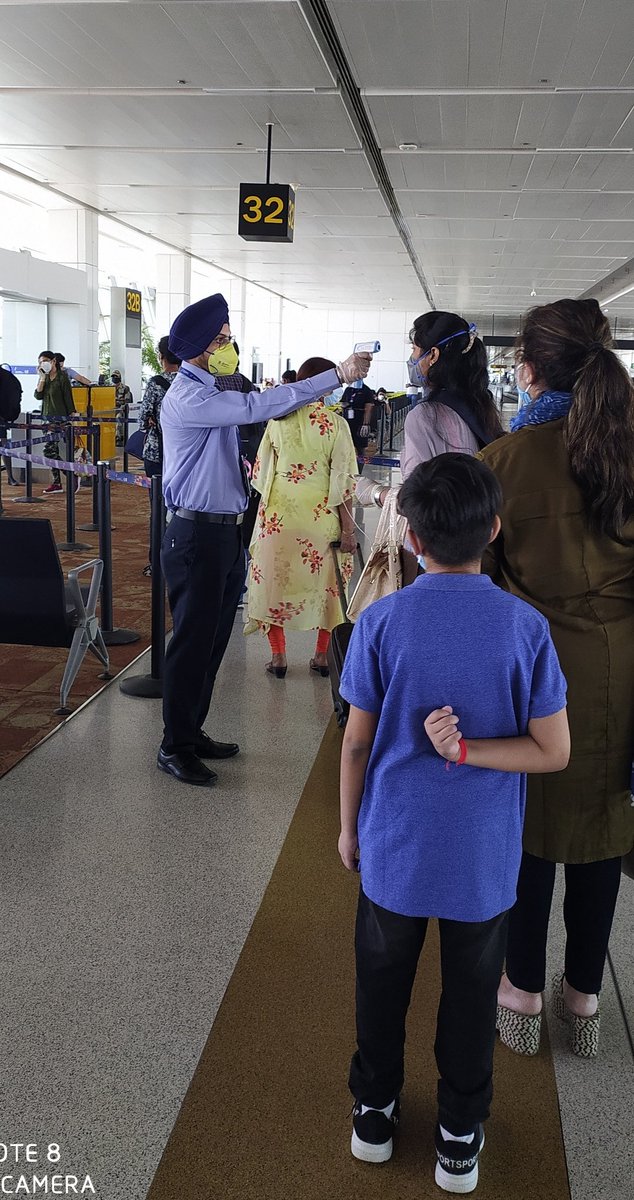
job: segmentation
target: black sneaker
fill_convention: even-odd
[[[362,1114],[362,1103],[356,1100],[353,1109],[353,1129],[351,1141],[351,1150],[354,1157],[362,1161],[376,1163],[388,1161],[392,1155],[393,1145],[393,1131],[399,1120],[400,1104],[397,1096],[390,1118],[378,1109],[370,1109]]]
[[[443,1138],[439,1124],[436,1128],[436,1148],[437,1162],[435,1170],[435,1182],[442,1189],[448,1192],[464,1194],[474,1190],[478,1182],[478,1161],[485,1139],[483,1126],[479,1123],[475,1128],[473,1140],[469,1143]]]

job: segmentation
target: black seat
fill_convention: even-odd
[[[60,688],[60,708],[55,711],[66,715],[68,695],[87,650],[94,654],[108,671],[109,657],[99,626],[96,610],[103,568],[102,559],[94,559],[69,571],[67,581],[64,577],[50,521],[46,519],[4,519],[0,520],[0,643],[71,648]],[[88,570],[92,571],[88,587],[80,588],[79,575]]]

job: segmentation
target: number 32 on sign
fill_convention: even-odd
[[[290,185],[279,184],[240,183],[240,191],[238,233],[245,241],[292,242],[294,235],[295,213],[295,194]]]

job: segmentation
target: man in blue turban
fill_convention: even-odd
[[[246,381],[236,373],[238,360],[230,329],[228,307],[223,295],[215,294],[187,307],[173,322],[169,336],[169,350],[183,362],[163,400],[160,417],[163,445],[163,492],[170,515],[163,542],[161,558],[173,620],[173,635],[166,652],[163,691],[164,734],[157,761],[158,768],[182,782],[202,786],[214,785],[218,776],[201,760],[227,758],[239,753],[237,744],[214,741],[204,730],[216,675],[226,650],[244,581],[245,557],[240,531],[251,492],[240,450],[239,425],[252,424],[286,415],[340,386],[366,376],[372,356],[354,353],[337,367],[305,381],[278,387],[262,393],[242,391]]]

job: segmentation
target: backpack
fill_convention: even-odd
[[[0,420],[8,424],[15,422],[20,414],[22,391],[21,384],[11,371],[0,366]]]

